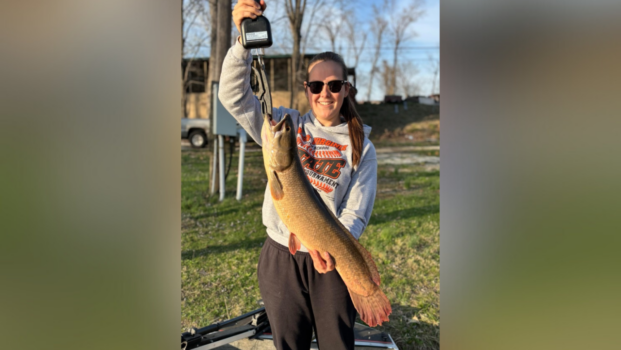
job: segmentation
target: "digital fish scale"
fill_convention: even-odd
[[[255,18],[256,19],[248,18],[244,19],[241,24],[241,31],[242,45],[247,49],[254,49],[271,47],[273,43],[270,22],[262,15]],[[256,4],[260,4],[260,0],[255,0]]]
[[[245,18],[241,24],[241,32],[242,44],[247,50],[256,49],[256,54],[260,69],[252,68],[258,80],[258,92],[256,95],[260,102],[263,115],[272,115],[272,104],[271,93],[265,72],[265,66],[262,57],[263,49],[271,46],[273,42],[271,28],[270,24],[266,17],[262,15],[254,19],[250,18]],[[256,3],[260,5],[260,0],[255,0]]]

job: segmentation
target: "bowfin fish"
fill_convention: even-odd
[[[262,130],[263,152],[264,164],[273,201],[279,216],[290,232],[289,249],[292,255],[299,250],[302,244],[310,250],[329,253],[335,261],[335,268],[345,283],[355,307],[364,322],[373,327],[389,320],[388,316],[392,311],[390,303],[380,287],[380,275],[370,253],[358,242],[324,203],[310,183],[304,171],[297,152],[296,135],[290,115],[286,114],[278,123],[274,122],[269,115],[265,115]]]

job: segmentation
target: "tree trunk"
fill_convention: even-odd
[[[382,38],[387,25],[387,23],[381,16],[380,9],[373,7],[376,13],[374,21],[373,35],[375,38],[375,49],[370,74],[369,84],[367,94],[367,101],[370,101],[374,79],[374,75],[378,70],[377,64],[380,56],[380,51],[382,42]]]
[[[217,0],[217,6],[213,5],[211,8],[217,8],[217,14],[211,14],[212,22],[217,24],[211,26],[212,31],[212,35],[211,39],[212,43],[210,59],[210,73],[212,73],[210,84],[211,89],[211,82],[219,80],[222,68],[223,61],[230,46],[231,42],[231,24],[232,20],[231,11],[231,0]],[[214,132],[213,124],[214,116],[210,120],[211,125],[210,132],[213,144],[217,141]],[[218,172],[216,172],[216,183],[214,191],[219,191],[219,185]],[[219,168],[225,164],[218,164]],[[217,157],[217,153],[211,157]],[[215,34],[215,46],[214,43],[214,32]],[[214,149],[212,143],[210,148]],[[211,6],[213,1],[209,1]],[[216,169],[211,169],[211,171],[216,171]],[[212,57],[214,59],[212,65]],[[211,163],[213,165],[213,158]]]
[[[285,0],[285,4],[287,16],[288,17],[293,41],[293,50],[291,60],[291,74],[290,79],[291,85],[290,108],[297,109],[297,93],[299,89],[298,74],[300,62],[301,29],[304,16],[304,12],[306,7],[306,0],[295,0],[295,6],[292,0]]]
[[[398,59],[398,48],[399,44],[400,43],[396,42],[393,54],[394,55],[392,69],[390,69],[391,74],[390,79],[389,95],[395,95],[396,91],[396,75]]]
[[[232,20],[231,11],[231,0],[217,0],[217,41],[216,60],[214,70],[214,80],[219,81],[223,61],[230,46],[231,40],[231,24]]]
[[[373,84],[373,80],[375,72],[375,68],[376,62],[375,62],[372,67],[370,73],[369,83],[367,93],[367,99],[366,97],[367,102],[370,102],[370,98]]]
[[[181,57],[183,62],[184,51],[185,45],[184,28],[185,22],[183,1],[181,1]],[[184,78],[185,75],[182,69],[182,96],[181,100],[182,118],[187,118],[186,99],[185,86],[185,82]]]
[[[209,139],[214,139],[213,131],[212,98],[212,81],[216,80],[215,70],[216,64],[217,39],[218,17],[217,4],[216,0],[209,0],[210,18],[210,47],[209,68],[208,77],[205,88],[207,99],[207,114],[210,120]]]
[[[297,94],[299,90],[298,73],[298,68],[300,61],[300,52],[301,30],[301,19],[291,25],[293,36],[293,48],[291,66],[291,87],[290,108],[297,109]]]

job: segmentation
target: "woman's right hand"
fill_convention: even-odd
[[[239,0],[235,6],[232,13],[233,21],[236,26],[239,33],[241,33],[241,23],[243,19],[247,18],[251,18],[253,19],[262,14],[266,7],[265,0],[260,0],[261,6],[254,0]]]

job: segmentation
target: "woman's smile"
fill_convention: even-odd
[[[349,89],[347,84],[343,85],[339,91],[331,92],[330,82],[343,80],[343,70],[336,62],[330,61],[321,61],[314,64],[309,67],[309,81],[314,82],[324,82],[320,92],[316,93],[312,93],[309,87],[306,88],[306,94],[311,108],[315,116],[322,125],[327,126],[334,126],[341,124],[340,114],[340,110],[345,97],[348,93]]]

